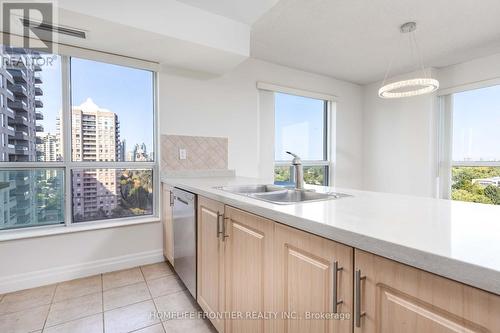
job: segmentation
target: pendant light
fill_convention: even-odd
[[[421,75],[411,79],[403,80],[387,84],[386,83],[393,61],[391,61],[389,65],[381,87],[378,92],[379,97],[384,98],[398,98],[415,96],[430,93],[436,91],[439,87],[439,82],[428,75],[425,70],[422,59],[415,36],[416,24],[415,22],[408,22],[400,26],[400,33],[408,35],[411,57],[416,52],[418,67],[419,65],[418,72]]]

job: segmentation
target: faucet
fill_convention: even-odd
[[[285,152],[290,155],[293,156],[292,165],[294,166],[295,172],[295,189],[298,190],[303,190],[304,188],[303,165],[302,167],[302,165],[301,158],[297,155],[291,152],[287,151]]]

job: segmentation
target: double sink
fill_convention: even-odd
[[[231,193],[242,195],[256,199],[277,204],[291,204],[305,202],[311,202],[337,199],[349,196],[349,195],[340,193],[330,192],[327,193],[317,192],[307,189],[303,190],[275,185],[264,184],[266,185],[246,185],[224,186],[214,187],[217,189]]]

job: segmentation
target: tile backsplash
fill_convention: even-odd
[[[162,172],[185,170],[187,171],[196,170],[226,170],[228,167],[228,139],[219,137],[181,136],[183,135],[161,135],[161,168]],[[184,149],[186,153],[185,159],[180,159],[180,149]]]

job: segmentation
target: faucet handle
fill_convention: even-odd
[[[301,158],[297,155],[289,151],[286,151],[287,154],[289,154],[294,157],[292,161],[292,164],[296,165],[301,164]]]

